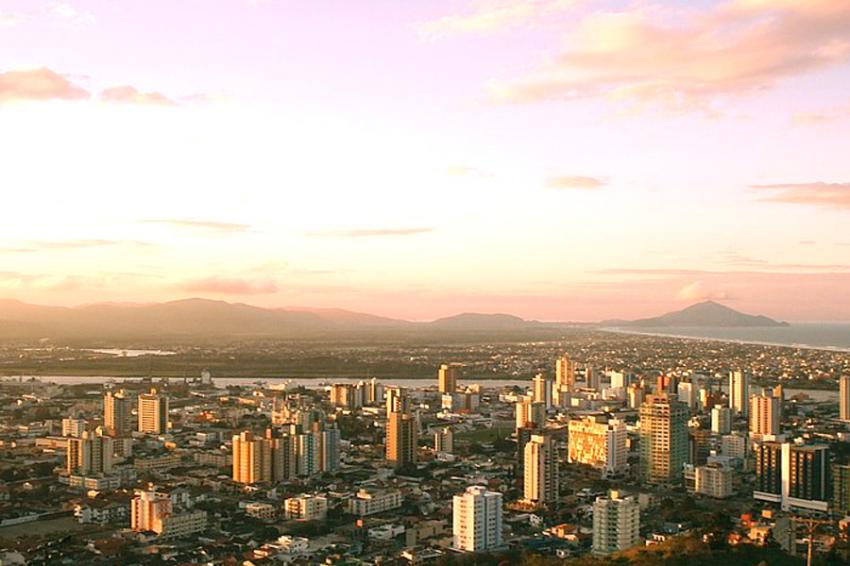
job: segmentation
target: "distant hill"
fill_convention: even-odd
[[[438,319],[428,324],[430,327],[457,330],[505,330],[518,329],[541,324],[535,321],[527,321],[519,317],[507,314],[494,314],[464,313],[457,315]]]
[[[334,308],[263,308],[245,304],[197,298],[161,303],[142,304],[130,303],[104,303],[70,307],[48,307],[0,299],[0,338],[47,338],[85,340],[147,340],[266,337],[290,339],[329,336],[344,338],[386,334],[401,336],[420,335],[436,336],[448,333],[501,333],[542,327],[540,323],[505,314],[483,314],[467,313],[430,322],[413,322]]]
[[[705,301],[688,307],[679,311],[671,312],[657,317],[628,321],[606,321],[602,324],[609,326],[632,327],[767,327],[789,326],[784,322],[780,322],[765,316],[745,314],[713,301]]]

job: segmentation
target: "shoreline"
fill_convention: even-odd
[[[615,327],[600,327],[596,330],[617,334],[645,336],[676,339],[726,343],[744,345],[765,346],[804,350],[809,350],[822,351],[836,353],[850,353],[850,347],[828,346],[817,346],[805,344],[790,344],[775,342],[729,338],[684,335],[659,332],[646,332],[638,330],[627,329]]]

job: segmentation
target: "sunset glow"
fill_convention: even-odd
[[[272,307],[336,307],[419,321],[462,312],[507,312],[530,319],[583,321],[650,316],[710,298],[740,310],[792,321],[850,320],[850,4],[844,0],[755,0],[626,2],[582,0],[383,1],[347,2],[96,0],[0,0],[0,154],[1,158],[0,297],[41,304],[72,305],[109,301],[152,302],[198,296]]]

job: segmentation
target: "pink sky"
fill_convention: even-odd
[[[270,306],[338,307],[413,319],[430,319],[463,311],[506,312],[543,320],[592,320],[653,315],[711,297],[741,310],[788,320],[850,320],[850,4],[844,0],[605,1],[583,0],[484,0],[336,2],[100,0],[0,0],[0,153],[3,157],[0,296],[45,304],[167,300],[199,296]]]

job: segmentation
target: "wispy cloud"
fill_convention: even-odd
[[[397,228],[380,228],[358,229],[336,230],[306,233],[307,237],[353,238],[392,237],[414,236],[433,232],[435,228],[429,227],[401,227]]]
[[[79,239],[77,240],[37,241],[30,244],[36,248],[43,249],[64,250],[90,248],[108,246],[126,245],[141,246],[146,246],[151,245],[146,242],[131,240],[88,239]]]
[[[695,281],[683,287],[678,291],[677,296],[678,300],[689,301],[722,300],[732,300],[734,297],[726,290],[715,287],[702,281]]]
[[[850,183],[837,183],[811,182],[809,183],[788,183],[751,185],[751,188],[768,195],[759,200],[767,202],[809,205],[829,208],[850,209]]]
[[[124,85],[108,88],[102,91],[99,98],[104,102],[157,106],[177,106],[177,103],[159,92],[142,92],[131,86]]]
[[[551,189],[578,189],[589,190],[601,188],[607,184],[607,181],[598,178],[586,176],[559,176],[546,179],[545,186]]]
[[[95,22],[95,16],[90,12],[74,8],[73,6],[66,2],[53,1],[48,4],[46,10],[47,15],[62,25],[73,28],[81,28]]]
[[[708,110],[708,104],[719,96],[747,93],[771,87],[781,80],[850,61],[850,4],[844,0],[730,0],[708,8],[685,8],[637,3],[621,11],[595,12],[583,18],[564,39],[565,48],[552,56],[535,72],[519,80],[492,84],[492,93],[496,101],[524,103],[552,100],[566,100],[600,95],[628,103],[636,109],[652,106],[681,111]]]
[[[477,2],[473,9],[451,14],[419,25],[418,29],[421,35],[427,38],[433,38],[458,34],[479,34],[503,31],[534,25],[548,18],[562,13],[577,4],[579,0],[487,0]]]
[[[46,68],[15,70],[0,73],[0,102],[63,100],[79,100],[89,98],[89,92],[74,84],[65,76]]]
[[[215,276],[211,277],[193,280],[185,282],[179,285],[179,288],[185,291],[193,293],[206,293],[222,295],[253,295],[272,294],[278,292],[278,286],[274,281],[268,280],[256,280],[241,278],[223,278]]]
[[[145,224],[153,224],[164,225],[183,229],[207,231],[211,232],[230,233],[246,232],[252,227],[248,224],[195,219],[145,219],[138,222]]]

